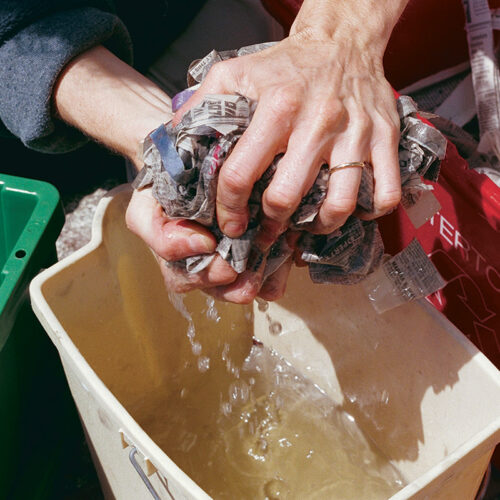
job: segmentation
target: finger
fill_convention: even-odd
[[[272,162],[276,156],[286,148],[290,131],[292,109],[285,113],[274,103],[270,103],[263,99],[259,104],[249,125],[224,164],[221,168],[218,181],[217,196],[217,215],[219,226],[228,237],[239,237],[245,230],[248,223],[248,201],[255,182],[259,179]]]
[[[216,244],[215,238],[208,229],[194,222],[185,220],[170,221],[159,204],[153,197],[150,189],[134,191],[128,206],[126,214],[126,222],[129,229],[145,241],[148,246],[159,256],[168,261],[176,261],[190,256],[215,252]]]
[[[288,223],[281,223],[264,216],[260,222],[260,227],[258,232],[254,240],[253,244],[259,248],[262,252],[266,252],[276,241],[282,233],[286,231],[288,227]]]
[[[215,287],[205,291],[218,299],[239,304],[249,304],[255,299],[262,285],[262,272],[246,271],[240,274],[234,282],[225,286]]]
[[[211,263],[203,270],[197,273],[188,273],[183,265],[178,265],[175,263],[170,263],[156,256],[161,266],[161,270],[164,280],[167,289],[179,293],[184,293],[196,289],[205,289],[229,284],[233,282],[237,279],[238,275],[230,265],[219,256],[215,256]]]
[[[369,160],[369,144],[372,128],[372,121],[370,116],[358,103],[356,99],[352,98],[344,102],[347,112],[348,119],[345,129],[337,135],[330,154],[329,163],[331,171],[328,187],[327,195],[310,230],[315,233],[328,234],[344,224],[347,219],[355,209],[362,172],[360,167],[336,168],[349,163]]]
[[[316,114],[308,119],[299,120],[299,124],[294,129],[289,140],[286,153],[280,161],[276,172],[269,186],[264,193],[262,201],[263,210],[266,216],[283,223],[289,219],[313,184],[321,166],[328,159],[324,152],[329,152],[334,135],[343,127],[344,109],[340,103],[332,101],[327,111],[321,111],[321,107],[313,106]]]
[[[216,287],[212,288],[208,292],[218,299],[240,304],[248,304],[256,297],[259,292],[262,285],[263,275],[266,265],[266,260],[265,258],[260,261],[257,269],[248,269],[241,273],[234,282],[226,286]]]
[[[302,251],[298,246],[300,238],[304,232],[300,231],[288,230],[286,235],[287,241],[288,246],[294,250],[291,256],[292,262],[296,264],[299,267],[303,267],[307,265],[307,263],[301,259]]]
[[[266,268],[266,258],[261,263],[257,271],[245,271],[229,286],[213,288],[207,292],[219,299],[242,304],[250,303],[261,292],[263,284],[263,275]],[[286,285],[286,280],[293,260],[289,257],[288,261],[282,264],[283,270],[272,274],[273,278],[269,281],[266,291],[266,296],[278,298],[284,292]],[[288,231],[286,235],[287,243],[291,248],[295,248],[300,236],[300,232],[294,231]],[[265,251],[265,247],[260,249]],[[266,282],[272,277],[270,276]],[[268,300],[276,300],[271,298]]]
[[[374,213],[372,218],[381,216],[391,210],[400,202],[401,196],[401,180],[400,175],[398,151],[400,132],[399,127],[392,120],[380,118],[374,123],[374,128],[373,141],[371,147],[371,157],[373,168],[375,189],[374,190]]]
[[[278,268],[278,270],[268,277],[264,282],[258,294],[258,296],[265,300],[272,301],[276,300],[282,297],[286,289],[286,285],[292,265],[292,259],[290,258]]]
[[[327,195],[315,219],[310,231],[317,234],[328,234],[342,226],[353,212],[356,206],[356,202],[361,178],[361,169],[357,166],[356,168],[342,169],[331,173]]]

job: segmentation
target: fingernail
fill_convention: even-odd
[[[211,240],[204,236],[199,234],[194,234],[189,237],[189,244],[191,251],[196,254],[203,253],[212,253],[214,250],[213,245]]]
[[[223,233],[229,237],[233,238],[241,236],[244,232],[246,228],[246,225],[237,222],[231,221],[224,223],[223,225],[221,229],[222,229]]]

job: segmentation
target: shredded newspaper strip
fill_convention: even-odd
[[[219,170],[250,123],[257,103],[241,95],[206,95],[200,104],[186,112],[178,125],[174,128],[171,123],[163,124],[145,138],[143,152],[144,167],[134,182],[135,189],[151,187],[153,194],[170,218],[193,220],[209,228],[219,242],[215,254],[194,256],[173,264],[194,274],[206,268],[217,253],[239,273],[245,271],[260,272],[263,280],[278,269],[295,251],[289,246],[286,232],[268,249],[263,251],[255,241],[260,227],[262,194],[270,183],[283,155],[278,155],[254,186],[249,201],[250,220],[246,231],[240,238],[229,238],[222,233],[217,224],[215,209],[217,183]],[[329,178],[329,168],[325,163],[320,169],[315,182],[291,218],[289,230],[302,232],[298,244],[302,259],[308,263],[311,279],[317,283],[354,284],[362,280],[380,266],[385,252],[377,223],[351,216],[341,228],[328,235],[315,235],[306,230],[314,220],[326,196]],[[402,95],[397,103],[401,124],[399,157],[404,204],[409,207],[417,205],[423,193],[427,193],[431,187],[421,179],[435,181],[439,174],[439,165],[445,154],[446,141],[439,131],[417,118],[417,106],[411,98]],[[219,52],[213,51],[201,60],[191,64],[188,81],[196,87],[184,91],[173,99],[174,109],[178,109],[192,94],[214,64],[229,57],[237,57],[267,48],[270,44],[261,44],[234,51]],[[356,208],[366,212],[373,211],[373,172],[370,166],[363,169]]]
[[[498,13],[494,10],[493,17],[487,0],[462,0],[466,19],[466,27],[471,67],[473,85],[481,139],[479,145],[479,152],[494,155],[500,159],[500,75],[494,48],[493,30],[498,24]]]

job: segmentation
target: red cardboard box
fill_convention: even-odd
[[[448,284],[443,289],[428,299],[440,310],[489,357],[496,366],[500,367],[500,189],[487,177],[469,169],[465,160],[461,158],[453,145],[448,143],[447,154],[442,164],[441,174],[434,192],[442,208],[431,220],[416,230],[402,208],[379,220],[388,253],[396,254],[416,236]],[[412,0],[408,5],[392,34],[384,59],[386,75],[390,83],[397,89],[467,61],[468,53],[465,29],[465,16],[461,0]],[[288,30],[303,0],[262,0],[267,10]],[[490,0],[490,7],[500,7],[500,0]]]
[[[443,289],[428,298],[440,310],[487,355],[496,366],[500,367],[500,189],[487,177],[469,169],[465,160],[460,157],[454,145],[448,143],[447,154],[442,163],[440,178],[434,186],[434,193],[442,208],[433,218],[418,229],[414,228],[402,208],[379,220],[380,225],[387,251],[392,254],[401,250],[416,236],[422,246],[447,282]]]

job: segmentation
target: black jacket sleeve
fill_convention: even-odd
[[[54,1],[34,0],[1,0],[0,8],[0,132],[9,133],[20,138],[25,145],[36,150],[48,152],[63,152],[75,149],[88,140],[79,131],[53,118],[51,106],[52,91],[59,74],[66,64],[77,55],[94,46],[102,44],[127,63],[132,63],[132,46],[129,34],[124,24],[114,13],[112,4],[106,1],[85,2],[73,0]]]

